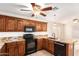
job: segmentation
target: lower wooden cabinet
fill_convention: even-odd
[[[72,44],[67,43],[66,46],[66,56],[74,56],[74,45]]]
[[[23,56],[25,53],[25,41],[19,41],[15,42],[5,43],[5,44],[1,50],[0,51],[1,53],[5,53],[9,56]],[[5,54],[4,55],[5,57]]]
[[[39,50],[43,49],[43,39],[37,39],[37,50]]]
[[[48,51],[53,54],[54,52],[54,41],[52,40],[48,40]]]
[[[17,56],[18,55],[17,51],[18,53],[18,49],[16,43],[17,42],[9,42],[11,43],[6,43],[7,48],[7,52],[9,55],[10,56]]]
[[[47,39],[43,39],[43,49],[44,49],[53,54],[54,52],[54,41],[52,40]]]
[[[17,42],[18,54],[19,56],[23,56],[25,53],[25,41],[20,41],[18,42]]]
[[[50,40],[42,38],[41,39],[37,39],[37,50],[39,50],[44,49],[53,54],[54,52],[54,43],[53,42],[55,41],[51,40]]]
[[[8,56],[8,53],[6,51],[6,43],[0,50],[0,56]]]

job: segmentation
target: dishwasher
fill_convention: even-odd
[[[66,56],[66,43],[62,43],[62,42],[55,41],[54,44],[54,55],[57,56]]]

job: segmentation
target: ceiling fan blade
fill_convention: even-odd
[[[47,11],[52,10],[52,7],[47,7],[45,8],[44,8],[40,11]]]
[[[30,11],[32,10],[21,9],[19,10],[24,11]]]
[[[40,15],[45,16],[47,16],[43,13],[40,13]]]
[[[35,3],[31,3],[31,4],[33,8],[36,4]]]

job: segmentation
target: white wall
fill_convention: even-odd
[[[75,24],[71,21],[70,21],[66,23],[65,26],[65,39],[79,39],[79,23],[77,24]]]
[[[65,39],[72,39],[72,24],[68,23],[66,24],[65,25]]]
[[[52,33],[55,33],[55,37],[58,39],[64,39],[64,24],[57,23],[53,22],[48,22],[48,37],[52,37]]]

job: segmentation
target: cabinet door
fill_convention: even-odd
[[[42,31],[47,31],[47,23],[42,23]]]
[[[43,37],[43,49],[47,50],[48,48],[48,39],[44,39]]]
[[[24,27],[26,23],[26,21],[21,19],[18,19],[17,22],[17,31],[20,32],[18,31],[23,32],[24,31]]]
[[[5,32],[5,21],[6,17],[0,15],[0,32]]]
[[[48,40],[48,51],[51,53],[55,52],[54,51],[54,45],[52,40]]]
[[[35,23],[37,22],[30,20],[29,21],[29,26],[35,26]]]
[[[42,26],[41,22],[36,22],[36,31],[42,31]]]
[[[17,29],[16,30],[17,26],[17,20],[14,19],[16,18],[8,17],[6,19],[6,31],[9,32],[15,32]]]
[[[41,50],[43,47],[43,39],[37,39],[37,50]]]
[[[10,56],[17,56],[18,52],[17,48],[16,45],[17,47],[16,42],[10,42],[12,43],[7,43],[7,52],[9,55]]]
[[[17,41],[18,49],[18,54],[19,56],[23,56],[25,53],[25,41],[19,41],[18,43]]]

